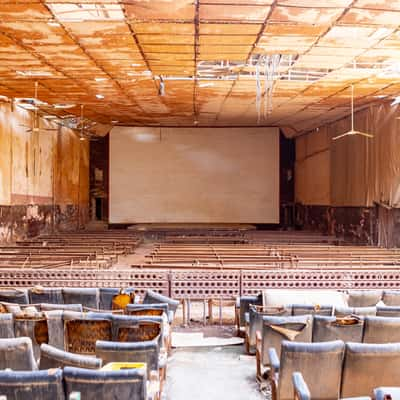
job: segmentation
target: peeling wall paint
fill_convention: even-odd
[[[53,129],[49,130],[42,129],[38,132],[28,132],[29,128],[32,124],[32,114],[24,110],[5,103],[0,106],[0,242],[8,242],[26,237],[32,237],[41,233],[50,232],[54,230],[68,230],[80,228],[88,219],[89,183],[89,144],[86,140],[81,142],[74,132],[68,129],[52,125],[45,121],[39,120],[39,126]]]
[[[377,244],[378,240],[377,212],[374,207],[339,207],[303,205],[298,204],[296,207],[296,226],[301,229],[317,231],[325,234],[334,236],[343,241],[358,244],[367,244],[372,245]]]

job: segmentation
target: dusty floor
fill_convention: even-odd
[[[222,347],[174,349],[168,365],[165,395],[166,400],[237,400],[258,400],[265,399],[265,395],[259,392],[255,376],[255,357],[244,355],[243,345],[229,346]]]

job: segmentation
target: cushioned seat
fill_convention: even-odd
[[[147,382],[146,371],[142,369],[133,369],[114,371],[91,370],[71,367],[65,367],[64,372],[64,378],[66,394],[68,396],[73,392],[80,392],[82,400],[109,400],[113,399],[124,400],[146,400],[147,394],[146,386]]]
[[[249,318],[248,323],[248,327],[246,327],[246,349],[248,353],[253,354],[255,353],[256,339],[256,332],[261,331],[262,325],[262,320],[263,316],[290,316],[292,311],[291,306],[285,307],[266,307],[254,305],[250,305],[248,314]]]
[[[376,314],[377,316],[390,317],[400,317],[400,306],[377,306],[377,310]]]
[[[381,301],[383,292],[380,290],[349,290],[347,293],[347,301],[349,307],[370,307],[375,306]]]
[[[64,323],[63,316],[64,312],[61,310],[54,310],[52,311],[48,311],[44,312],[47,320],[48,334],[48,344],[64,351]]]
[[[85,356],[67,352],[45,344],[42,344],[40,348],[40,362],[39,367],[42,371],[43,369],[58,368],[63,368],[66,366],[71,366],[89,369],[97,369],[101,368],[102,364],[102,360],[94,357]]]
[[[99,307],[99,292],[97,288],[63,288],[62,292],[63,294],[63,299],[65,304],[80,304],[86,307],[98,309]]]
[[[49,342],[49,336],[47,320],[44,315],[38,316],[28,316],[22,315],[21,317],[15,316],[14,319],[14,325],[15,337],[29,337],[31,340],[35,359],[38,359],[40,354],[40,344]]]
[[[14,332],[14,319],[13,314],[9,313],[0,313],[0,338],[13,338],[15,337]]]
[[[400,342],[400,318],[392,317],[366,317],[365,322],[363,340],[364,343],[393,343]]]
[[[380,344],[354,343],[348,342],[346,346],[342,376],[341,397],[352,397],[369,395],[373,393],[374,388],[381,386],[395,386],[399,384],[400,380],[400,343]]]
[[[332,317],[322,316],[316,315],[318,316],[314,316],[313,323],[313,333],[312,342],[323,342],[337,340],[341,340],[345,342],[351,341],[352,342],[362,342],[364,321],[361,319],[354,319],[355,324],[343,324],[338,321],[336,317]]]
[[[29,290],[29,298],[31,304],[46,303],[57,304],[63,304],[62,288],[51,288],[35,287],[30,289]]]
[[[0,288],[0,302],[16,303],[21,304],[28,304],[29,302],[28,292],[26,289],[4,288]]]
[[[334,315],[338,317],[343,317],[351,315],[364,316],[375,316],[377,311],[377,309],[374,305],[373,307],[336,307],[335,310]]]
[[[159,346],[156,340],[137,342],[126,342],[96,341],[96,356],[103,360],[103,365],[112,362],[143,362],[147,363],[147,371],[149,377],[151,371],[157,371],[165,365],[159,365]]]
[[[63,379],[62,370],[58,369],[50,369],[52,370],[34,371],[0,371],[0,394],[6,396],[6,400],[64,400],[65,398],[63,384]]]
[[[387,306],[400,306],[400,290],[384,290],[383,292],[382,299],[383,303]]]
[[[275,348],[278,356],[280,358],[281,344],[282,340],[288,340],[302,342],[311,342],[312,338],[312,315],[304,315],[302,316],[290,316],[284,317],[262,316],[262,332],[257,332],[256,355],[257,374],[259,377],[262,373],[262,366],[268,365],[269,361],[268,352],[268,348]]]
[[[291,309],[292,307],[292,314],[293,316],[300,315],[320,315],[331,316],[333,315],[334,307],[330,305],[308,305],[296,304],[292,304]]]
[[[0,339],[0,370],[4,369],[9,368],[16,371],[29,371],[38,370],[37,365],[34,356],[32,346],[32,342],[30,338],[26,337],[20,337],[18,338],[14,338]]]
[[[180,303],[179,301],[160,294],[156,292],[151,290],[147,290],[145,296],[143,300],[143,304],[148,304],[167,303],[169,306],[169,311],[172,311],[174,315]]]
[[[282,344],[280,361],[274,348],[269,350],[271,370],[270,376],[272,385],[272,394],[273,400],[277,399],[282,400],[293,400],[293,391],[292,376],[294,372],[300,372],[309,385],[309,389],[313,398],[320,399],[338,399],[340,392],[341,370],[344,354],[345,344],[341,341],[333,341],[321,343],[306,343],[283,341]]]
[[[249,309],[250,305],[262,306],[262,295],[260,294],[257,296],[241,296],[241,297],[237,299],[238,304],[237,311],[237,316],[236,316],[238,327],[244,327],[245,325],[245,314],[249,312]]]
[[[128,304],[126,308],[126,312],[128,315],[147,316],[161,316],[164,312],[167,317],[169,312],[169,307],[168,303],[157,303],[153,304]]]

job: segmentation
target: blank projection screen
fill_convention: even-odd
[[[279,223],[279,132],[277,128],[182,128],[114,127],[110,134],[110,223]]]

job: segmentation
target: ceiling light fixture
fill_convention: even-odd
[[[108,79],[104,77],[97,77],[93,79],[97,82],[105,81]]]
[[[372,134],[363,132],[362,131],[358,131],[354,129],[354,86],[352,83],[351,88],[351,130],[332,138],[332,140],[337,140],[342,138],[346,136],[353,136],[357,135],[362,136],[369,138],[373,138],[374,137]]]
[[[132,63],[131,66],[134,67],[139,67],[143,65],[139,63],[138,63]]]
[[[101,94],[96,94],[96,98],[99,99],[104,99],[105,96]]]

